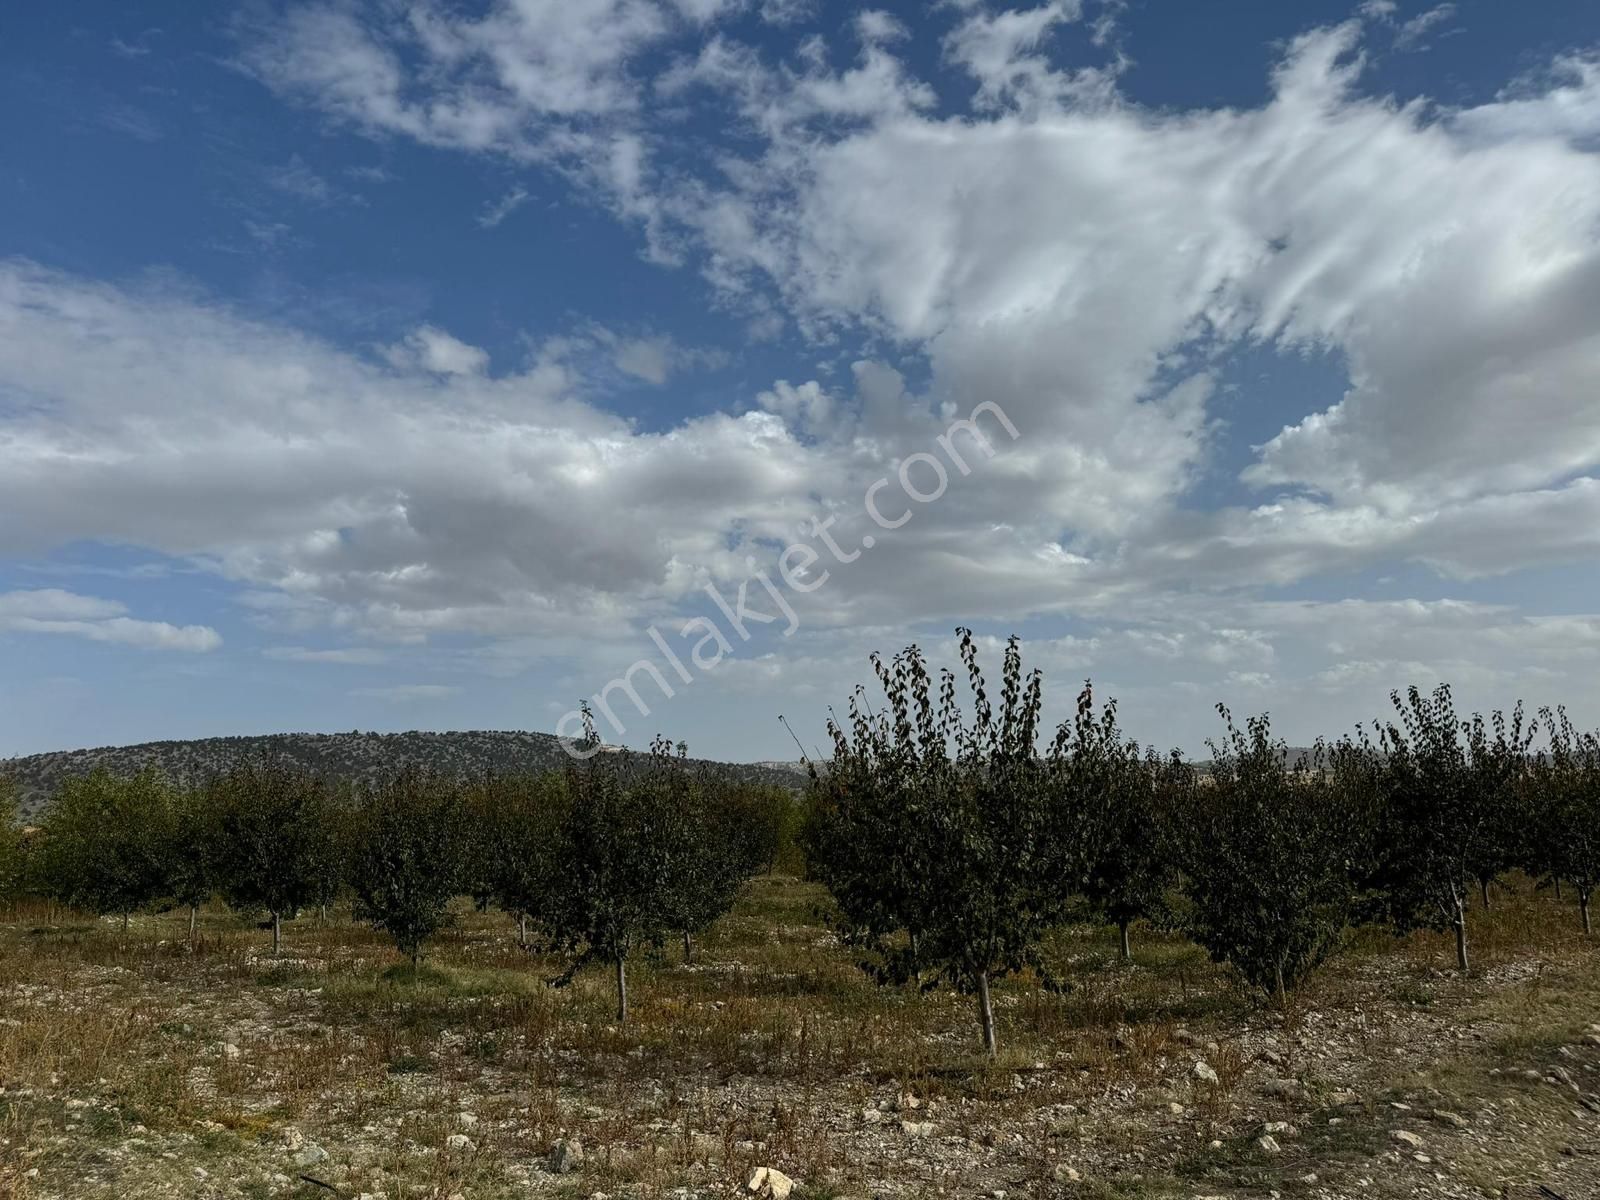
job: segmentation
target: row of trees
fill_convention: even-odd
[[[1019,642],[1007,644],[998,695],[991,699],[970,630],[958,631],[962,673],[932,672],[916,646],[874,666],[885,700],[876,709],[858,687],[844,721],[830,720],[831,760],[813,765],[801,841],[809,871],[833,892],[840,937],[879,982],[932,987],[944,982],[974,996],[985,1048],[996,1051],[992,983],[1025,968],[1059,988],[1041,951],[1051,931],[1088,910],[1119,929],[1124,957],[1135,920],[1183,932],[1265,994],[1281,1000],[1361,923],[1454,931],[1460,969],[1469,969],[1468,921],[1474,892],[1488,905],[1494,880],[1514,868],[1575,894],[1584,933],[1600,868],[1600,738],[1576,730],[1561,710],[1459,717],[1448,689],[1393,695],[1394,716],[1293,758],[1262,715],[1238,726],[1225,708],[1209,765],[1142,748],[1119,730],[1115,702],[1099,705],[1085,684],[1073,717],[1051,733],[1042,728],[1043,677],[1024,672]],[[412,770],[366,785],[334,788],[271,757],[246,762],[197,789],[174,788],[152,772],[120,780],[101,773],[67,783],[53,802],[43,832],[25,854],[14,839],[0,843],[0,887],[33,887],[99,914],[186,907],[191,915],[212,896],[268,917],[276,953],[283,920],[349,890],[358,914],[386,932],[415,964],[462,894],[512,915],[522,942],[569,956],[559,985],[593,962],[613,967],[620,1018],[627,1019],[627,962],[636,951],[680,938],[687,958],[696,936],[729,908],[743,879],[772,864],[797,807],[789,792],[741,785],[658,741],[647,756],[601,754],[561,772],[487,777],[467,785]]]
[[[1114,702],[1098,709],[1086,684],[1073,717],[1043,745],[1041,673],[1024,674],[1018,641],[1007,644],[997,704],[989,696],[970,630],[958,640],[972,712],[957,700],[959,679],[948,669],[934,675],[914,645],[888,663],[872,658],[885,699],[876,709],[859,687],[843,721],[830,721],[833,758],[815,768],[805,844],[810,868],[838,899],[840,934],[879,980],[933,986],[943,980],[975,996],[985,1047],[995,1052],[991,982],[1026,967],[1056,987],[1039,949],[1047,933],[1084,905],[1121,929],[1125,956],[1130,922],[1142,918],[1182,932],[1280,1001],[1360,923],[1455,931],[1459,968],[1467,971],[1469,898],[1515,867],[1576,891],[1584,933],[1600,862],[1600,738],[1575,731],[1563,711],[1459,718],[1448,688],[1392,696],[1396,715],[1295,760],[1262,715],[1238,727],[1226,709],[1209,769],[1143,749],[1119,733]]]
[[[619,1019],[627,1015],[626,962],[636,950],[681,937],[687,955],[696,936],[731,906],[739,884],[756,870],[770,867],[795,807],[791,793],[737,782],[702,764],[691,764],[660,741],[647,756],[606,755],[562,773],[487,777],[469,784],[412,769],[362,786],[330,788],[313,776],[270,756],[244,762],[198,789],[175,788],[152,770],[124,779],[101,772],[67,782],[50,805],[43,827],[18,856],[13,883],[101,915],[188,909],[191,938],[198,909],[216,895],[239,911],[265,914],[278,953],[283,922],[303,910],[324,908],[347,888],[358,916],[387,933],[415,966],[430,938],[452,920],[452,902],[465,894],[514,916],[522,943],[570,955],[570,968],[554,983],[566,983],[587,963],[610,963],[616,975]]]

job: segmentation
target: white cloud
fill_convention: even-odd
[[[609,355],[612,365],[623,374],[657,386],[664,385],[672,375],[697,367],[720,367],[726,365],[727,355],[721,351],[682,346],[668,335],[651,333],[624,334],[599,325],[590,325],[583,336],[573,340],[574,351],[582,348],[589,338]]]
[[[341,195],[328,181],[312,169],[299,154],[293,154],[287,162],[266,169],[264,173],[267,183],[277,191],[315,205],[324,205],[332,202]]]
[[[401,342],[384,349],[385,358],[400,369],[418,369],[443,375],[480,375],[488,369],[489,357],[486,351],[463,342],[448,333],[435,327],[425,325],[416,329]]]
[[[465,146],[539,156],[554,151],[568,120],[617,114],[632,109],[637,101],[628,70],[632,59],[672,31],[671,21],[659,6],[646,0],[595,0],[577,5],[559,0],[497,1],[480,16],[465,17],[435,2],[412,5],[404,21],[366,24],[351,8],[320,4],[297,5],[247,46],[241,64],[274,90],[311,100],[337,118],[374,131],[407,135],[432,144]],[[421,60],[436,94],[420,100],[406,79],[408,57]],[[695,5],[693,10],[709,18],[719,6]]]
[[[1051,610],[1095,620],[1094,653],[1134,677],[1158,661],[1194,687],[1239,686],[1268,699],[1306,679],[1355,687],[1355,663],[1393,661],[1464,669],[1461,650],[1350,636],[1334,662],[1286,609],[1241,609],[1261,588],[1401,561],[1425,563],[1449,581],[1545,564],[1594,561],[1600,530],[1600,350],[1592,315],[1600,306],[1600,104],[1594,62],[1569,56],[1487,104],[1459,111],[1364,94],[1359,23],[1306,33],[1281,56],[1267,100],[1254,108],[1151,112],[1115,93],[1116,65],[1070,75],[1049,51],[1078,8],[959,9],[944,50],[976,80],[976,111],[951,114],[893,50],[893,26],[868,17],[845,66],[817,39],[781,60],[696,24],[728,9],[608,3],[493,5],[479,18],[424,4],[403,28],[364,26],[349,9],[298,8],[244,59],[268,84],[366,132],[507,158],[561,160],[642,233],[657,260],[694,263],[722,303],[768,329],[790,321],[828,363],[751,391],[746,406],[646,433],[599,408],[590,363],[663,384],[690,353],[651,330],[583,332],[495,375],[485,351],[426,325],[373,361],[187,296],[114,289],[15,263],[0,274],[0,388],[27,398],[0,427],[0,512],[32,506],[27,528],[0,522],[0,545],[109,538],[192,556],[245,585],[263,622],[415,641],[441,634],[618,639],[651,614],[682,609],[708,577],[738,575],[819,511],[860,535],[859,493],[982,399],[1000,403],[1022,436],[810,602],[807,627],[896,629],[984,611],[1000,620]],[[1217,378],[1238,348],[1314,351],[1348,370],[1345,394],[1320,413],[1298,408],[1243,469],[1251,500],[1215,508],[1200,485],[1217,460]],[[736,124],[739,137],[657,172],[658,105],[676,121],[700,104]],[[1525,646],[1533,635],[1504,614],[1471,612],[1471,628]],[[695,45],[650,80],[657,61],[688,29]],[[1399,629],[1404,612],[1361,610]],[[1510,655],[1476,669],[1503,678]],[[1356,619],[1325,606],[1318,621]]]
[[[523,187],[514,187],[499,199],[485,206],[477,218],[477,222],[481,228],[491,229],[497,227],[512,213],[526,203],[530,195]]]
[[[910,32],[904,23],[890,13],[880,9],[864,9],[857,13],[854,20],[857,36],[863,43],[874,43],[898,41],[910,37]]]
[[[1593,52],[1557,56],[1550,69],[1519,81],[1490,103],[1450,113],[1450,127],[1469,138],[1491,141],[1562,139],[1593,149],[1600,134],[1600,58]]]
[[[615,357],[617,367],[626,373],[657,385],[665,383],[673,364],[671,340],[663,337],[624,341],[618,345]]]
[[[1427,49],[1424,39],[1430,32],[1454,19],[1457,9],[1454,3],[1441,3],[1404,22],[1397,31],[1394,42],[1396,49]]]
[[[1054,0],[1036,7],[992,13],[979,10],[967,18],[945,41],[946,54],[979,82],[978,104],[993,108],[1012,101],[1024,109],[1035,110],[1071,91],[1074,83],[1070,75],[1054,70],[1040,43],[1059,25],[1078,20],[1082,12],[1077,0]]]
[[[118,602],[89,597],[58,589],[36,589],[0,593],[0,632],[65,635],[149,649],[207,653],[223,644],[215,630],[198,624],[180,627],[166,623],[126,617],[126,606]]]

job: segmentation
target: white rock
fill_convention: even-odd
[[[459,1128],[463,1130],[470,1131],[476,1129],[479,1123],[479,1119],[475,1114],[465,1111],[456,1113],[456,1122]]]
[[[580,1139],[574,1137],[558,1140],[551,1151],[547,1163],[547,1169],[554,1174],[568,1174],[577,1170],[584,1160],[584,1152]]]
[[[1082,1178],[1081,1173],[1069,1165],[1059,1164],[1054,1168],[1053,1175],[1055,1182],[1060,1183],[1079,1182]]]
[[[241,1056],[242,1052],[239,1046],[229,1043],[222,1046],[222,1053],[224,1058],[229,1061],[237,1061]]]
[[[1202,1060],[1194,1064],[1193,1073],[1194,1077],[1202,1082],[1214,1085],[1221,1083],[1219,1077],[1214,1069],[1207,1063]]]
[[[916,1138],[923,1138],[931,1135],[934,1129],[933,1122],[915,1122],[907,1120],[901,1120],[902,1131],[908,1136]]]
[[[1257,1139],[1256,1144],[1263,1152],[1270,1154],[1276,1154],[1281,1152],[1281,1146],[1272,1135],[1262,1135]]]
[[[303,1169],[318,1165],[328,1159],[328,1153],[320,1146],[313,1142],[307,1142],[294,1156],[292,1160],[295,1167]]]
[[[463,1133],[455,1133],[448,1136],[446,1140],[446,1147],[451,1151],[471,1154],[476,1149],[474,1141]]]
[[[787,1200],[794,1188],[795,1181],[777,1169],[769,1167],[758,1167],[752,1173],[747,1183],[747,1191],[772,1200]]]
[[[1394,1130],[1391,1135],[1393,1140],[1414,1150],[1421,1150],[1425,1144],[1424,1139],[1412,1132],[1404,1130]]]

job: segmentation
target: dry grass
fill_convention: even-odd
[[[814,887],[781,877],[752,881],[737,910],[702,939],[689,966],[675,948],[632,964],[633,1018],[617,1027],[607,971],[586,972],[564,991],[544,986],[559,965],[518,949],[509,919],[465,911],[415,976],[380,938],[346,918],[291,922],[280,960],[250,921],[210,911],[192,948],[178,916],[136,917],[131,928],[25,907],[0,928],[6,975],[0,1018],[0,1197],[333,1195],[298,1179],[291,1148],[297,1133],[328,1151],[328,1161],[304,1169],[345,1194],[434,1197],[548,1194],[709,1194],[739,1185],[755,1165],[775,1165],[804,1181],[809,1195],[960,1194],[1151,1196],[1305,1191],[1298,1174],[1356,1171],[1385,1147],[1377,1098],[1430,1088],[1467,1107],[1517,1088],[1544,1103],[1556,1090],[1506,1074],[1577,1042],[1600,1061],[1585,1026],[1600,1018],[1600,971],[1568,908],[1524,886],[1474,922],[1478,978],[1455,980],[1449,938],[1425,933],[1400,942],[1366,931],[1283,1012],[1262,1008],[1189,943],[1141,929],[1132,963],[1120,963],[1111,931],[1067,928],[1048,947],[1052,966],[1076,985],[1061,995],[1016,978],[996,993],[1004,1053],[994,1065],[978,1056],[970,1001],[957,995],[878,989],[855,967],[817,917],[825,899]],[[1319,1121],[1274,1161],[1252,1150],[1260,1121]],[[588,1155],[581,1175],[557,1178],[538,1169],[557,1137],[580,1137]],[[1367,1103],[1329,1125],[1323,1098],[1349,1086]],[[1503,1150],[1488,1145],[1460,1153],[1463,1180]],[[1264,1079],[1303,1080],[1300,1098],[1264,1096]],[[1530,1147],[1554,1155],[1564,1135],[1556,1123]],[[1218,1076],[1212,1085],[1191,1074],[1202,1057]],[[902,1132],[901,1120],[932,1123],[932,1135]]]

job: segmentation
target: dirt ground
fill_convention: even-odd
[[[1573,906],[1517,881],[1474,918],[1475,974],[1457,978],[1449,938],[1360,932],[1284,1011],[1260,1004],[1183,940],[1137,929],[1133,963],[1118,961],[1114,932],[1088,926],[1067,928],[1049,948],[1052,966],[1075,985],[1061,996],[1014,978],[996,993],[1003,1053],[994,1065],[982,1059],[968,998],[876,988],[827,931],[819,889],[782,876],[753,880],[735,911],[698,943],[691,963],[676,946],[632,965],[630,1023],[616,1025],[608,970],[594,969],[559,991],[544,984],[560,966],[522,950],[507,916],[465,911],[417,975],[347,912],[290,922],[278,959],[254,923],[221,911],[204,914],[195,947],[179,914],[101,921],[28,907],[0,926],[0,1197],[407,1198],[747,1196],[752,1172],[770,1166],[796,1181],[796,1197],[1425,1197],[1600,1198],[1600,939],[1584,942]]]

